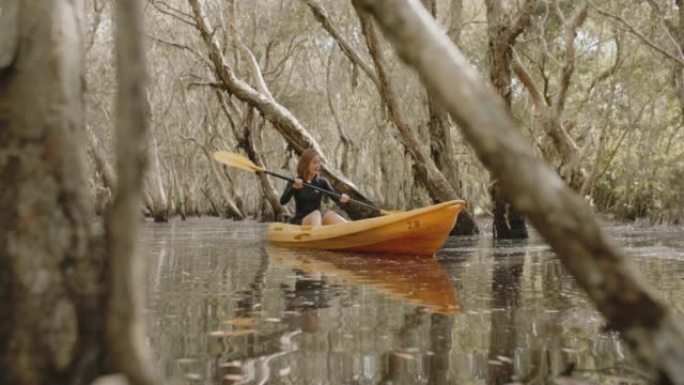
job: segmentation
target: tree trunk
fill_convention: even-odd
[[[436,166],[443,174],[454,190],[457,196],[462,197],[463,193],[462,189],[460,185],[461,181],[459,167],[454,158],[454,151],[453,140],[451,134],[451,125],[447,111],[437,104],[433,97],[427,94],[427,100],[429,121],[428,124],[430,135],[430,148],[431,156],[434,161]],[[472,216],[469,211],[465,210],[458,216],[457,222],[450,235],[471,235],[479,233],[479,229]],[[460,30],[455,30],[460,27],[460,21],[462,9],[462,3],[453,4],[456,9],[452,10],[452,17],[459,20],[454,28],[449,35],[456,39],[460,38]],[[437,7],[436,0],[422,0],[423,5],[436,20],[437,14]],[[453,41],[458,44],[458,39]]]
[[[122,333],[113,338],[111,321],[118,317],[120,330],[145,331],[140,326],[129,323],[139,315],[137,306],[130,306],[131,292],[119,289],[140,286],[126,274],[132,266],[125,256],[128,246],[133,245],[137,215],[133,214],[133,226],[109,238],[110,260],[105,252],[102,238],[96,235],[92,226],[93,214],[86,196],[84,163],[85,133],[83,102],[84,78],[81,25],[83,21],[82,3],[47,0],[9,0],[0,14],[0,184],[0,274],[0,383],[29,385],[50,384],[88,384],[104,373],[123,371],[136,384],[148,384],[135,368],[144,358],[125,349],[133,344],[129,339],[140,335]],[[119,186],[127,186],[127,176],[119,174]],[[136,202],[125,216],[140,209]],[[119,247],[120,253],[111,253],[112,247]]]
[[[434,162],[427,152],[414,130],[408,125],[403,117],[392,85],[387,72],[384,58],[382,54],[372,21],[366,13],[357,7],[357,11],[365,39],[380,82],[380,95],[388,110],[390,119],[397,129],[401,142],[413,161],[415,176],[425,187],[433,200],[443,202],[456,199],[456,193],[443,175],[437,168]]]
[[[517,36],[528,26],[530,21],[531,6],[536,0],[528,0],[513,24],[507,23],[501,3],[497,0],[486,0],[489,47],[488,51],[489,65],[489,76],[494,88],[501,97],[506,108],[510,111],[512,99],[511,94],[511,74],[512,46]],[[492,182],[491,193],[494,209],[493,233],[496,239],[508,239],[527,238],[528,236],[524,217],[514,208],[508,197],[504,195],[498,185],[499,181],[495,179]]]
[[[244,126],[243,138],[244,142],[243,148],[252,162],[258,166],[268,169],[262,156],[260,151],[261,145],[261,134],[258,130],[256,122],[256,111],[251,107],[247,119]],[[287,208],[280,204],[279,194],[273,186],[267,175],[263,173],[257,173],[261,184],[262,190],[274,214],[274,220],[283,221],[285,216],[289,216],[290,212]]]
[[[89,203],[85,194],[84,163],[80,153],[84,140],[84,115],[82,99],[83,60],[78,22],[83,10],[68,2],[37,0],[7,0],[0,19],[0,185],[0,295],[0,384],[52,384],[59,378],[63,384],[89,383],[104,370],[105,274],[105,256],[101,247],[94,252],[95,240]]]
[[[143,144],[148,143],[148,120],[150,116],[146,93],[147,78],[143,42],[142,7],[139,0],[119,0],[116,4],[116,48],[118,89],[117,96],[117,141],[116,145],[118,190],[106,222],[109,283],[106,333],[111,359],[128,377],[133,385],[151,385],[156,382],[157,376],[147,341],[144,312],[143,291],[146,267],[145,260],[137,255],[137,238],[142,187],[148,156],[147,148]]]
[[[588,4],[580,3],[570,18],[566,18],[558,7],[557,10],[558,16],[563,25],[564,43],[564,50],[563,61],[559,66],[555,95],[547,102],[547,98],[543,97],[534,83],[530,75],[517,57],[513,59],[512,65],[514,71],[522,83],[529,92],[534,105],[540,116],[541,124],[551,143],[559,161],[559,174],[573,190],[580,191],[584,182],[585,176],[581,168],[581,157],[580,150],[564,126],[562,119],[568,93],[575,66],[575,38],[577,30],[586,20]],[[553,163],[550,150],[546,156],[549,163]],[[547,57],[552,55],[546,52]]]
[[[266,118],[272,123],[274,127],[294,150],[298,154],[309,148],[313,148],[320,154],[323,165],[327,163],[327,158],[316,141],[291,112],[277,102],[271,97],[256,90],[242,80],[237,78],[226,61],[209,25],[201,5],[198,0],[188,0],[199,31],[207,48],[216,76],[224,90],[258,110]],[[322,175],[329,179],[332,185],[338,192],[348,194],[353,199],[371,203],[356,187],[341,174],[329,166],[322,166]],[[379,215],[379,211],[369,209],[364,206],[349,204],[339,206],[353,219],[360,219]]]
[[[156,138],[149,138],[152,144],[152,148],[150,168],[147,175],[148,181],[146,185],[148,187],[152,205],[150,208],[152,216],[155,222],[168,222],[170,213],[169,206],[169,202],[162,178],[162,172],[160,164],[158,147]],[[144,100],[143,103],[148,104]]]
[[[458,123],[468,141],[472,144],[480,159],[500,183],[502,190],[531,221],[561,259],[563,263],[608,321],[608,327],[619,332],[645,367],[658,373],[661,383],[684,384],[684,330],[672,311],[653,296],[635,272],[635,267],[603,232],[591,209],[569,188],[556,173],[538,159],[533,149],[519,131],[509,113],[483,83],[461,53],[439,30],[427,13],[410,0],[361,0],[364,7],[375,16],[402,58],[415,68],[431,94],[437,97]]]

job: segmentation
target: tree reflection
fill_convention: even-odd
[[[527,240],[517,240],[515,241],[498,241],[494,248],[494,261],[492,277],[492,307],[490,337],[489,362],[488,369],[489,383],[500,384],[511,382],[514,372],[513,362],[517,341],[516,315],[519,308],[520,296],[520,284],[524,263],[524,252]]]

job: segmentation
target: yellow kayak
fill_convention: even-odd
[[[412,255],[433,255],[444,243],[455,224],[458,215],[465,205],[464,201],[450,201],[419,209],[383,216],[340,224],[321,226],[302,226],[279,223],[268,225],[267,240],[272,244],[292,248],[298,248],[341,251],[352,251]]]
[[[379,254],[370,258],[348,253],[335,253],[324,251],[293,250],[269,245],[266,249],[272,261],[306,273],[322,273],[331,279],[337,279],[345,284],[367,286],[382,294],[388,295],[392,298],[415,305],[424,307],[433,313],[450,314],[458,313],[461,309],[455,290],[446,272],[434,257],[426,256],[414,256]]]

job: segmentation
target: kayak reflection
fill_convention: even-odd
[[[454,288],[446,272],[434,257],[379,254],[359,254],[323,251],[295,250],[269,245],[265,249],[273,262],[290,267],[303,279],[301,284],[305,284],[310,278],[320,277],[309,283],[316,285],[324,284],[323,276],[348,284],[368,286],[383,294],[387,294],[396,299],[426,308],[431,313],[452,314],[460,312],[460,305]],[[306,302],[314,308],[326,301],[317,295]]]

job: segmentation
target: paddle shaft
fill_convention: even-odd
[[[338,199],[341,197],[341,194],[327,190],[321,188],[311,184],[304,182],[302,182],[303,185],[310,188],[321,192],[329,195]],[[272,176],[286,180],[293,183],[296,181],[294,179],[287,176],[270,171],[266,170],[260,170],[260,171]],[[350,198],[349,202],[352,202],[370,209],[375,210],[381,212],[379,208],[363,202],[356,200]]]

